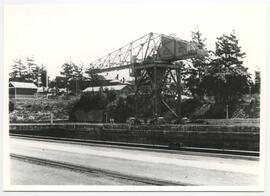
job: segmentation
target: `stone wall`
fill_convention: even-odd
[[[78,123],[72,123],[42,124],[31,124],[10,124],[10,133],[57,137],[83,139],[86,140],[96,140],[118,142],[123,142],[143,144],[158,145],[173,147],[191,147],[210,148],[251,151],[259,151],[259,144],[260,130],[259,126],[219,125],[155,125],[151,126],[147,125],[134,126],[130,126],[126,124],[100,124]]]

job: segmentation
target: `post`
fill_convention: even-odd
[[[77,97],[77,92],[78,84],[78,80],[76,78],[75,82],[76,80],[76,95]]]
[[[46,73],[46,88],[48,88],[49,80],[49,76],[47,74],[47,70]]]
[[[227,103],[226,106],[226,119],[229,119],[229,108]]]
[[[158,91],[157,86],[158,88],[157,83],[157,68],[158,67],[154,66],[154,75],[153,73],[154,77],[154,86],[153,84],[154,90],[154,101],[153,99],[154,105],[154,118],[158,117],[159,113],[158,115]]]
[[[176,70],[177,84],[176,83],[177,89],[177,105],[176,112],[178,116],[178,117],[181,121],[182,116],[181,113],[181,101],[182,103],[181,96],[181,72],[180,67],[177,69]]]
[[[53,113],[51,111],[50,116],[50,123],[53,124]]]
[[[135,83],[135,101],[134,99],[135,103],[135,119],[139,118],[138,117],[138,97],[137,99],[138,93],[138,82],[137,75],[137,71],[134,67],[134,71]]]

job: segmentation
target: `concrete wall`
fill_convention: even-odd
[[[25,134],[30,134],[48,136],[52,136],[74,138],[89,140],[98,140],[107,141],[124,142],[146,144],[156,145],[175,146],[210,148],[240,150],[255,151],[259,151],[259,144],[260,128],[257,126],[213,125],[172,125],[138,126],[130,127],[125,124],[112,125],[108,124],[71,123],[58,123],[53,125],[47,124],[10,124],[10,133]]]

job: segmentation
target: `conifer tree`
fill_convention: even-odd
[[[236,36],[234,32],[229,35],[223,35],[217,38],[216,45],[215,54],[215,58],[211,60],[210,65],[208,68],[207,73],[203,81],[203,86],[206,91],[208,95],[214,95],[216,98],[216,100],[227,104],[230,104],[236,101],[238,97],[245,93],[247,93],[251,84],[250,75],[247,71],[248,69],[243,66],[243,58],[245,57],[245,53],[241,51],[241,47],[239,45],[239,41]]]

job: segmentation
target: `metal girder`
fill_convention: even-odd
[[[126,45],[91,63],[90,64],[93,73],[99,73],[112,71],[116,71],[124,69],[132,69],[135,80],[135,116],[137,119],[139,111],[142,114],[146,112],[149,108],[152,108],[152,117],[157,117],[160,113],[161,104],[163,105],[172,112],[174,116],[181,118],[181,74],[179,65],[173,63],[174,61],[197,57],[206,55],[206,51],[201,49],[194,43],[183,40],[170,36],[163,35],[163,34],[150,33]],[[169,77],[174,81],[176,89],[176,93],[170,93],[174,91],[166,86],[166,81]],[[176,112],[172,109],[176,107],[171,107],[165,99],[167,95],[168,100],[172,103],[172,97],[177,95]],[[139,108],[139,99],[147,96],[147,99],[141,99],[144,105]],[[149,86],[149,91],[145,91],[145,86]],[[174,77],[172,70],[176,71]],[[149,104],[144,103],[146,100]]]
[[[152,32],[118,49],[91,63],[90,64],[90,68],[93,69],[93,72],[98,73],[113,71],[124,69],[131,68],[138,66],[143,66],[146,64],[156,63],[160,62],[164,64],[167,64],[174,61],[186,59],[191,58],[198,56],[204,56],[205,51],[200,49],[195,43],[179,39],[174,37],[161,34],[153,33]]]
[[[148,34],[124,46],[93,62],[89,64],[95,71],[95,73],[99,73],[118,70],[129,68],[131,68],[135,62],[138,63],[142,63],[146,61],[148,57],[153,57],[157,54],[157,50],[160,45],[160,38],[161,34],[151,33]]]

